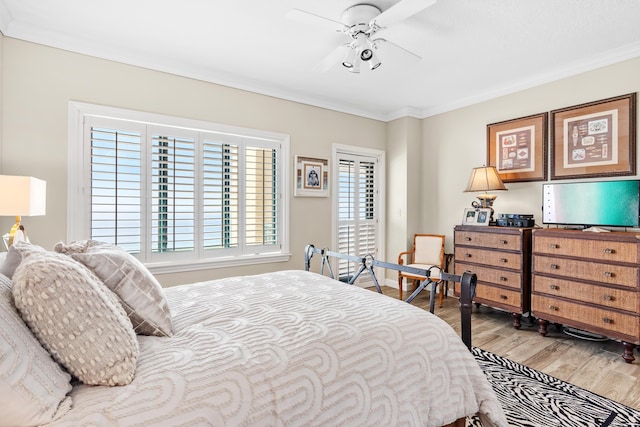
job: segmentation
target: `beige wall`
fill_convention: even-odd
[[[422,210],[426,211],[437,205],[438,217],[423,216],[421,226],[425,230],[438,230],[447,236],[447,252],[453,251],[453,227],[461,222],[463,210],[475,199],[475,193],[463,193],[472,168],[486,164],[486,125],[502,121],[639,91],[640,87],[640,58],[638,58],[565,79],[454,111],[427,118],[422,122],[424,149],[422,154],[425,165],[431,165],[434,170],[424,169],[422,198]],[[496,213],[532,213],[541,226],[542,182],[505,184],[509,190],[494,193],[498,196],[494,205]],[[431,154],[437,152],[437,162],[433,162]]]
[[[208,83],[68,52],[0,36],[0,113],[0,169],[2,173],[33,175],[46,180],[48,185],[47,215],[23,220],[33,241],[47,248],[66,238],[66,191],[68,102],[72,100],[183,117],[290,134],[292,163],[295,154],[331,158],[332,143],[354,145],[387,151],[386,261],[395,262],[398,253],[408,247],[414,232],[447,234],[447,252],[452,250],[453,227],[461,222],[463,209],[470,206],[476,195],[463,192],[472,168],[486,163],[486,124],[493,123],[640,90],[640,58],[422,120],[407,118],[385,123]],[[331,244],[331,198],[295,198],[291,200],[290,230],[292,258],[290,262],[159,276],[161,283],[169,285],[232,275],[303,267],[302,247],[310,242],[323,247]],[[509,191],[499,193],[495,206],[497,213],[533,213],[541,223],[541,182],[508,184]],[[8,229],[13,221],[4,217],[0,222],[0,230]]]
[[[4,116],[3,111],[3,101],[2,103],[3,95],[3,73],[4,55],[4,51],[3,47],[5,38],[1,32],[0,34],[0,173],[2,173],[3,155],[3,119]],[[0,234],[5,234],[2,231]],[[1,245],[0,246],[0,250],[2,250]]]
[[[326,158],[331,158],[332,143],[370,147],[385,150],[385,124],[381,122],[163,73],[104,60],[4,37],[2,75],[3,140],[2,173],[32,175],[48,181],[47,216],[24,218],[24,223],[33,242],[49,248],[62,239],[66,241],[68,104],[71,100],[184,117],[288,134],[291,138],[291,165],[295,154]],[[164,286],[232,275],[303,267],[303,248],[309,242],[321,247],[331,245],[331,198],[297,198],[291,200],[290,228],[292,257],[290,262],[159,276]],[[0,220],[0,230],[8,229],[13,222],[8,218]]]
[[[405,117],[388,123],[386,132],[387,146],[387,188],[386,229],[387,233],[386,246],[386,261],[395,263],[399,253],[405,251],[411,247],[413,234],[420,232],[422,214],[420,206],[420,197],[422,190],[422,121],[414,118]],[[386,276],[391,277],[393,272]]]

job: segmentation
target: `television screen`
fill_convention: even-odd
[[[624,181],[603,181],[599,182],[553,183],[543,185],[543,224],[554,224],[588,226],[638,227],[640,214],[639,190],[640,180],[626,180]]]

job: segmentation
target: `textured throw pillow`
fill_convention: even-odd
[[[46,250],[39,246],[24,241],[20,241],[10,247],[0,273],[11,279],[16,269],[21,262],[26,253],[37,251],[35,252],[45,252]]]
[[[16,270],[13,280],[13,293],[16,305],[23,319],[49,353],[73,375],[87,385],[125,385],[133,381],[139,349],[136,337],[130,322],[116,297],[86,268],[67,256],[51,252],[33,252],[28,254]]]
[[[21,426],[30,426],[46,424],[64,414],[71,406],[71,397],[66,395],[71,391],[70,376],[55,362],[26,326],[14,305],[10,279],[0,274],[0,425]]]
[[[64,242],[58,242],[54,247],[54,251],[67,255],[71,255],[77,253],[83,253],[98,249],[104,248],[113,249],[117,249],[122,250],[122,249],[112,244],[100,241],[89,239],[91,240],[84,240],[74,241],[66,245]]]
[[[107,287],[119,297],[136,333],[143,335],[172,336],[172,322],[169,307],[162,287],[152,274],[147,270],[145,266],[132,255],[121,249],[98,246],[92,246],[87,253],[74,253],[70,256],[83,264],[99,277]]]

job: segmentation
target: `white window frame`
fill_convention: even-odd
[[[249,138],[275,140],[280,143],[278,172],[279,184],[279,195],[278,199],[280,214],[278,220],[281,247],[277,252],[254,254],[245,253],[240,255],[211,258],[180,259],[179,256],[159,262],[144,262],[152,273],[171,273],[223,267],[232,267],[263,263],[284,262],[290,260],[289,243],[290,235],[289,230],[290,170],[289,153],[290,139],[289,135],[272,132],[157,114],[71,101],[69,105],[69,122],[67,194],[67,241],[88,239],[90,231],[90,158],[89,147],[84,140],[84,120],[86,116],[94,116],[189,129],[217,132]],[[199,252],[196,247],[195,255]]]

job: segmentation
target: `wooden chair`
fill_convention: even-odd
[[[433,234],[415,234],[413,246],[411,251],[401,252],[398,257],[398,264],[423,269],[427,269],[436,266],[441,269],[433,272],[438,275],[441,271],[445,271],[445,236]],[[399,298],[403,299],[403,295],[402,285],[405,278],[409,281],[414,281],[418,287],[421,281],[426,280],[425,276],[414,275],[406,272],[398,271]],[[444,287],[441,282],[439,293],[439,308],[443,305]],[[435,276],[433,281],[437,281]]]

